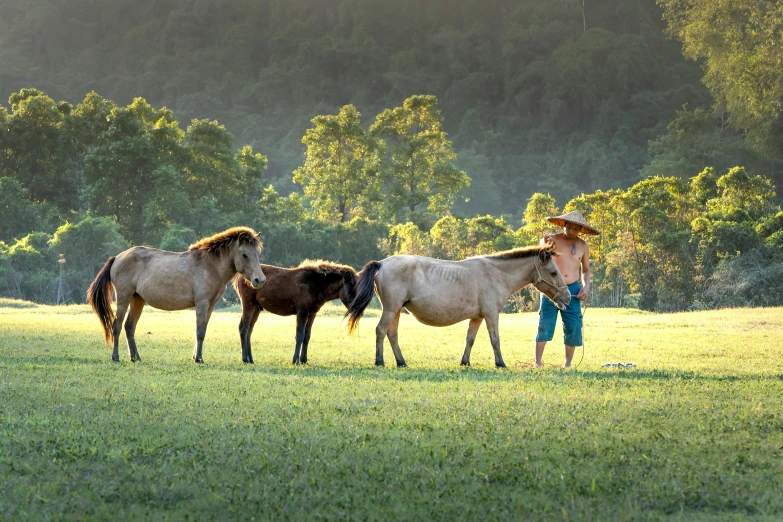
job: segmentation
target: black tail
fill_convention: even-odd
[[[377,261],[371,261],[364,266],[359,274],[356,289],[356,295],[348,307],[345,317],[349,317],[348,324],[348,329],[349,333],[353,333],[358,326],[358,322],[361,318],[366,308],[372,299],[374,292],[374,284],[376,275],[381,267],[381,262]]]
[[[91,284],[88,289],[87,294],[87,301],[100,320],[104,330],[104,337],[107,345],[113,341],[113,325],[115,316],[111,306],[112,302],[112,287],[110,271],[116,257],[110,257]]]

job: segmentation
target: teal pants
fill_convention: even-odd
[[[564,344],[571,346],[580,346],[583,344],[582,329],[581,300],[574,298],[580,291],[580,283],[577,281],[567,286],[572,297],[568,306],[563,310],[559,310],[553,302],[543,294],[541,294],[539,314],[539,323],[536,338],[536,342],[552,341],[554,334],[558,312],[560,312],[562,318],[564,334]]]

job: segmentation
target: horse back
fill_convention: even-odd
[[[296,269],[289,269],[271,265],[261,264],[261,268],[266,278],[266,282],[260,289],[254,289],[246,284],[243,277],[241,283],[242,289],[240,294],[243,304],[258,306],[276,315],[294,315],[302,304],[307,294],[300,281]]]

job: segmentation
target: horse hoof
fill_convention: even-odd
[[[303,364],[303,365],[308,363],[308,360],[306,359],[300,359],[300,363]]]
[[[470,362],[468,361],[461,361],[460,365],[463,366],[468,366],[468,367],[470,366]]]
[[[203,359],[194,357],[193,359],[195,363],[202,364],[204,363]]]
[[[407,367],[407,364],[404,362],[398,362],[397,365],[398,368]]]
[[[112,362],[120,362],[120,361],[119,357],[112,357]]]
[[[500,362],[502,363],[496,363],[496,368],[500,368],[504,369],[508,367],[504,364],[506,363]]]
[[[375,366],[382,367],[384,367],[385,366],[384,361],[381,360],[381,361],[376,360],[375,362]]]

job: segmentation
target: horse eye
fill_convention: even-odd
[[[242,253],[243,258],[247,259],[247,255],[243,253],[243,255]]]
[[[552,270],[551,274],[554,278],[557,274],[557,272],[553,271]]]

